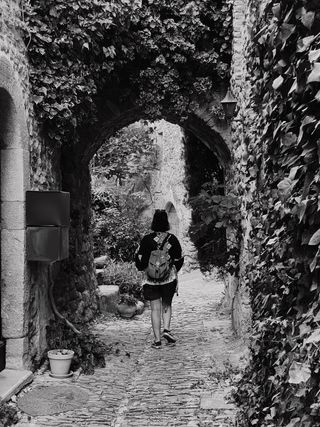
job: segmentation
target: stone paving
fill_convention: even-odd
[[[113,351],[106,356],[106,368],[96,370],[94,375],[87,376],[76,374],[71,379],[59,380],[51,378],[47,372],[37,376],[31,387],[39,385],[68,385],[73,384],[89,392],[90,397],[86,405],[81,408],[55,415],[33,417],[23,414],[17,426],[56,426],[67,427],[71,426],[150,427],[227,427],[235,426],[235,407],[226,398],[231,389],[232,379],[238,375],[239,369],[245,362],[246,349],[243,341],[234,337],[231,328],[230,316],[224,313],[221,304],[223,285],[220,281],[204,279],[199,272],[193,272],[180,277],[179,296],[174,297],[172,329],[179,340],[175,346],[165,346],[160,350],[151,349],[150,345],[153,340],[150,323],[150,312],[148,308],[141,315],[129,320],[124,320],[114,316],[98,323],[96,327],[97,334],[108,344],[112,344]]]

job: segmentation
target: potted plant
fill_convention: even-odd
[[[51,370],[50,375],[57,378],[65,378],[71,376],[73,374],[70,370],[71,363],[74,355],[74,351],[66,349],[54,349],[48,351],[48,356],[50,364],[50,368]]]
[[[133,317],[136,312],[137,306],[137,302],[138,300],[134,296],[127,293],[124,293],[120,295],[119,302],[117,306],[117,308],[121,316],[125,318],[129,318]]]

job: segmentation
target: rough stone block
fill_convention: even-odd
[[[24,362],[26,354],[27,348],[27,340],[25,337],[23,338],[6,339],[6,368],[11,369],[24,369]]]
[[[232,405],[227,403],[221,394],[222,393],[216,393],[212,394],[210,393],[206,393],[201,396],[200,404],[200,408],[203,409],[207,410],[218,409],[232,409],[233,407]]]
[[[22,149],[10,149],[6,150],[1,150],[1,201],[25,201],[25,191],[28,185],[29,176],[27,167],[28,163],[28,152]]]
[[[119,287],[114,285],[102,285],[98,287],[99,303],[99,308],[102,313],[113,313],[117,311],[117,304],[119,296]]]
[[[10,202],[1,202],[1,229],[20,229],[24,229],[25,225],[25,203],[20,201],[14,201]]]
[[[33,377],[32,372],[24,370],[6,369],[0,373],[0,401],[7,401],[15,394],[16,394],[23,388],[32,381]]]
[[[1,230],[1,276],[2,281],[1,286],[1,304],[2,326],[2,333],[5,338],[18,338],[25,335],[24,318],[24,292],[26,276],[25,261],[25,230]]]

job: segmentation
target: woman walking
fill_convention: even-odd
[[[143,237],[135,258],[136,267],[141,271],[144,271],[143,284],[143,288],[144,298],[150,301],[151,307],[151,320],[154,336],[154,340],[152,347],[156,349],[161,349],[161,313],[163,322],[163,332],[162,337],[166,340],[168,344],[174,344],[176,339],[171,332],[170,327],[172,312],[172,300],[174,295],[177,290],[177,274],[183,265],[184,259],[182,256],[181,246],[176,236],[168,232],[170,228],[167,214],[165,210],[156,210],[153,218],[151,227],[152,233]]]

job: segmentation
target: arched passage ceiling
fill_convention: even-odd
[[[169,117],[164,112],[161,117],[157,117],[179,125],[186,130],[191,132],[209,148],[217,157],[221,165],[225,168],[231,160],[230,141],[230,130],[226,122],[215,120],[212,113],[212,106],[217,104],[216,98],[211,104],[207,104],[199,107],[189,114],[187,118],[183,120],[179,117],[170,115]],[[139,120],[144,119],[155,120],[151,117],[140,108],[136,106],[130,106],[124,109],[109,101],[105,101],[104,105],[108,107],[103,115],[105,119],[101,121],[95,133],[90,138],[90,142],[88,145],[88,138],[85,138],[82,147],[80,146],[80,155],[82,163],[88,163],[93,156],[106,140],[112,136],[119,130]]]

